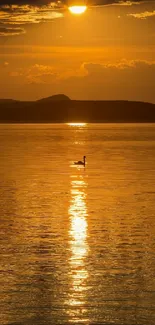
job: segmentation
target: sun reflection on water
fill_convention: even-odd
[[[71,308],[69,310],[70,321],[73,322],[78,322],[76,321],[84,322],[88,321],[86,314],[86,310],[85,306],[86,302],[87,289],[86,282],[88,278],[88,272],[86,266],[86,258],[88,254],[89,249],[87,241],[87,232],[88,228],[87,219],[86,193],[87,184],[85,181],[84,176],[80,175],[73,175],[71,181],[71,198],[69,210],[70,222],[69,236],[70,240],[70,251],[71,253],[69,261],[70,267],[70,272],[71,284],[70,293],[69,297],[68,304]]]
[[[67,125],[77,127],[84,127],[88,124],[87,123],[81,122],[70,122],[72,123],[67,123]]]

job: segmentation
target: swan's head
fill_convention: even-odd
[[[84,161],[86,158],[86,156],[83,156]]]

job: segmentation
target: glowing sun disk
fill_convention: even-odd
[[[69,9],[70,12],[74,14],[78,14],[77,15],[81,14],[85,12],[87,8],[86,6],[70,6]]]

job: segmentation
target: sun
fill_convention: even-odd
[[[71,13],[74,14],[78,15],[82,14],[86,11],[87,7],[87,6],[82,5],[80,6],[71,6],[68,8]]]

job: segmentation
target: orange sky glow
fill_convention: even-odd
[[[81,15],[70,13],[67,3],[43,1],[43,3],[35,1],[35,5],[28,0],[20,1],[2,0],[0,8],[0,98],[10,98],[24,100],[35,100],[42,97],[50,96],[57,93],[64,93],[72,99],[116,99],[139,100],[155,103],[154,85],[155,81],[155,1],[103,1],[99,3],[87,3],[87,10]]]

